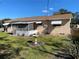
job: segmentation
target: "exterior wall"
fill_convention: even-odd
[[[44,34],[57,35],[70,35],[71,33],[70,24],[71,20],[69,19],[70,20],[67,19],[63,19],[65,20],[60,20],[62,21],[62,25],[60,26],[55,26],[51,25],[51,21],[47,21],[47,20],[41,22],[44,24],[37,26],[37,28],[33,30],[35,30],[40,34]],[[18,27],[13,26],[12,27],[8,27],[7,32],[10,33],[15,33],[17,28]],[[25,33],[27,32],[22,32]],[[33,23],[33,25],[34,25],[34,24]],[[35,27],[36,27],[36,26],[35,25]],[[26,31],[27,31],[27,30],[26,29]]]
[[[45,29],[43,26],[42,26],[38,26],[37,29],[36,29],[39,34],[45,34],[43,33]]]
[[[51,32],[50,34],[53,35],[70,35],[71,34],[70,25],[71,20],[65,20],[63,21],[64,25],[55,27]],[[51,27],[50,26],[50,28],[51,28]]]
[[[70,20],[66,19],[66,20],[62,20],[63,22],[61,23],[64,23],[60,26],[55,26],[51,25],[51,21],[43,21],[43,25],[37,27],[37,29],[36,29],[39,33],[40,34],[44,34],[47,30],[49,34],[52,35],[70,35],[71,33],[70,28],[70,24],[71,20],[69,19]],[[47,25],[48,27],[46,30]]]
[[[12,26],[13,27],[8,27],[7,30],[8,33],[15,33],[16,29],[16,27]]]
[[[0,32],[4,31],[4,28],[0,28]]]
[[[42,21],[42,25],[38,26],[37,27],[36,29],[39,34],[46,34],[46,32],[48,31],[47,28],[48,24],[49,26],[48,22],[49,23],[48,21]]]

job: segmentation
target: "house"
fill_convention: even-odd
[[[70,35],[71,34],[70,29],[70,23],[72,18],[73,18],[72,14],[58,14],[60,15],[46,16],[40,16],[25,18],[17,18],[14,20],[12,20],[5,22],[4,26],[5,25],[6,28],[7,26],[7,30],[5,30],[9,33],[11,33],[15,35],[21,35],[25,36],[23,35],[27,36],[35,34],[44,35],[44,34],[57,35]]]

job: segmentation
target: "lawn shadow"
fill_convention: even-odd
[[[3,36],[5,37],[0,37],[0,40],[6,39],[8,36]]]

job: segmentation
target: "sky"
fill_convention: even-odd
[[[47,6],[47,4],[48,0],[0,0],[0,19],[7,18],[18,18],[29,17],[38,16],[42,16],[46,15],[47,11],[49,14],[50,15],[55,12],[62,8],[66,9],[73,12],[79,12],[79,0],[49,0],[49,6],[48,10],[46,10]]]

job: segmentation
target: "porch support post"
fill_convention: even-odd
[[[5,32],[7,32],[7,28],[8,26],[6,24],[5,28]]]
[[[11,25],[11,32],[12,30],[12,23]]]
[[[29,23],[28,25],[28,32],[29,30]]]
[[[28,23],[28,28],[27,35],[29,35],[29,25]]]

